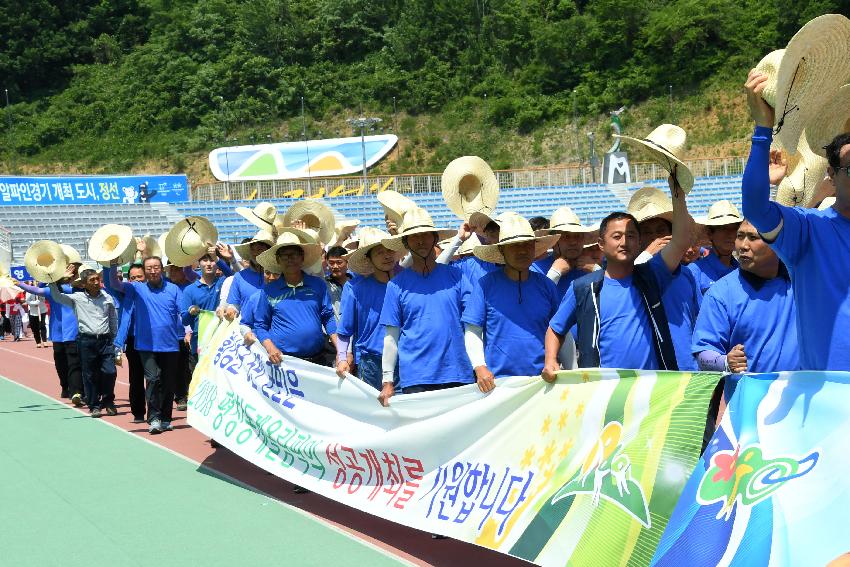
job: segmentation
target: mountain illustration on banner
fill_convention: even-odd
[[[209,154],[209,165],[214,176],[220,181],[242,181],[288,179],[334,176],[355,174],[362,171],[364,146],[366,167],[371,167],[389,153],[398,141],[397,135],[387,134],[361,137],[335,138],[328,139],[217,148]]]

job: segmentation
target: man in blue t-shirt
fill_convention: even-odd
[[[738,267],[738,262],[733,256],[738,228],[743,219],[737,208],[730,201],[722,200],[711,205],[707,215],[696,220],[697,224],[707,227],[708,234],[712,247],[709,253],[688,265],[686,269],[690,271],[696,280],[700,293],[704,295],[714,282],[727,275]]]
[[[124,293],[127,300],[132,302],[134,345],[142,361],[146,384],[147,417],[149,425],[149,433],[153,435],[173,429],[171,425],[174,393],[179,367],[179,342],[184,336],[184,330],[180,318],[180,290],[176,285],[164,279],[162,259],[152,255],[142,261],[146,282],[121,282],[116,275],[117,266],[111,266],[109,271],[110,285],[116,290]],[[120,332],[114,343],[120,348],[124,343]]]
[[[756,124],[752,145],[742,184],[743,212],[787,267],[791,277],[797,314],[796,326],[799,345],[800,368],[804,370],[850,370],[850,335],[847,331],[847,323],[850,319],[850,201],[850,133],[838,134],[825,149],[828,162],[827,173],[835,188],[836,201],[832,207],[824,211],[783,206],[770,200],[770,180],[778,182],[784,171],[775,176],[771,174],[770,151],[774,121],[774,111],[761,97],[768,77],[752,69],[745,85],[751,114]]]
[[[393,278],[393,271],[399,255],[381,244],[383,240],[392,236],[388,233],[365,226],[360,232],[360,244],[357,250],[348,255],[348,265],[351,270],[363,276],[349,281],[343,288],[339,323],[337,329],[337,372],[340,377],[355,371],[349,362],[348,353],[353,351],[356,375],[377,390],[382,390],[382,363],[384,328],[379,322],[388,283]]]
[[[549,325],[545,343],[546,361],[542,376],[546,381],[554,381],[560,368],[557,356],[565,335],[573,325],[577,325],[579,367],[629,368],[634,369],[677,369],[675,353],[661,297],[670,284],[673,272],[678,269],[685,251],[689,245],[692,220],[688,214],[684,193],[677,183],[675,168],[669,182],[673,199],[673,234],[669,243],[646,264],[634,265],[640,250],[640,235],[637,220],[628,213],[613,213],[601,221],[599,243],[606,260],[606,270],[594,272],[574,281]]]
[[[745,220],[739,228],[735,245],[741,267],[714,283],[705,296],[694,334],[692,350],[698,361],[701,370],[734,372],[772,372],[797,370],[799,366],[797,334],[795,326],[796,315],[790,278],[782,263],[749,222]]]
[[[393,375],[397,361],[399,366],[399,387],[404,394],[449,388],[473,382],[473,372],[464,348],[461,320],[462,306],[462,274],[459,268],[436,263],[435,244],[443,238],[450,236],[454,231],[437,229],[427,211],[418,207],[407,211],[397,236],[383,240],[383,246],[398,252],[410,251],[412,263],[388,283],[379,323],[385,327],[384,347],[382,361],[383,386],[378,400],[386,407],[395,392]]]
[[[494,244],[475,247],[474,253],[478,258],[503,267],[482,277],[473,288],[462,317],[465,328],[464,334],[467,354],[471,362],[479,388],[486,393],[495,387],[495,378],[518,375],[523,376],[537,376],[542,371],[544,362],[544,340],[549,321],[556,311],[559,301],[554,283],[542,274],[530,270],[534,258],[547,250],[560,238],[559,234],[536,237],[527,220],[515,213],[502,213],[500,240]]]
[[[227,318],[231,320],[240,313],[244,302],[258,290],[262,289],[264,285],[263,267],[259,264],[257,258],[274,245],[275,239],[272,233],[261,229],[252,239],[234,247],[236,251],[243,259],[249,261],[249,266],[233,275],[227,297],[224,311]]]
[[[559,239],[552,245],[552,253],[544,255],[532,264],[531,270],[546,276],[555,283],[559,300],[563,298],[572,281],[592,271],[592,267],[580,262],[588,238],[596,229],[591,226],[586,226],[581,223],[579,218],[568,206],[558,208],[554,211],[549,222],[549,228],[544,231],[551,235],[558,235]]]

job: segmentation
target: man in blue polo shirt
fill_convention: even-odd
[[[825,149],[828,162],[827,173],[835,187],[836,201],[832,207],[824,211],[783,206],[770,200],[770,148],[775,111],[761,98],[768,77],[752,69],[745,85],[751,114],[756,124],[752,145],[742,184],[743,212],[787,267],[791,276],[796,307],[800,365],[802,370],[850,370],[850,335],[847,331],[847,323],[850,319],[850,202],[850,133],[838,134]]]
[[[743,219],[735,206],[728,201],[722,200],[711,205],[707,215],[697,220],[697,224],[707,226],[709,239],[713,245],[709,254],[689,264],[686,269],[690,270],[696,279],[700,293],[704,295],[714,282],[730,273],[738,267],[738,263],[733,255],[738,227]]]
[[[194,369],[197,358],[198,336],[198,316],[201,310],[215,311],[218,306],[221,289],[225,278],[217,276],[217,256],[210,251],[199,259],[200,278],[185,287],[182,292],[180,304],[181,308],[181,318],[183,325],[191,327],[192,333],[189,348],[189,366]],[[177,394],[177,410],[185,410],[186,402],[185,398],[191,376],[191,371],[186,382],[178,385]]]
[[[504,265],[501,269],[485,275],[473,288],[462,317],[467,353],[473,367],[479,388],[486,393],[495,387],[494,378],[518,375],[523,376],[535,376],[541,373],[544,363],[544,340],[549,321],[558,308],[559,300],[554,283],[542,274],[529,270],[534,259],[547,250],[559,239],[560,235],[536,237],[527,220],[515,213],[504,213],[501,218],[502,223],[499,241],[494,244],[475,247],[474,254],[483,261]]]
[[[749,222],[745,220],[739,227],[736,244],[740,267],[711,286],[704,299],[695,329],[692,348],[702,370],[741,372],[772,372],[797,370],[799,366],[795,308],[790,278],[782,263]]]
[[[357,377],[378,390],[382,390],[382,359],[384,335],[384,328],[379,322],[388,283],[392,278],[398,254],[382,245],[382,240],[392,237],[389,233],[365,226],[360,232],[359,248],[348,255],[348,265],[351,270],[363,276],[352,280],[345,285],[342,293],[340,321],[337,330],[337,372],[340,378],[353,371],[347,357],[351,343]]]
[[[117,277],[115,265],[110,268],[110,283],[113,288],[124,293],[128,301],[133,301],[133,333],[135,340],[135,347],[141,357],[146,381],[146,397],[148,412],[149,433],[153,435],[172,429],[171,425],[174,390],[179,368],[179,341],[183,339],[183,326],[180,319],[180,292],[176,285],[163,279],[162,259],[153,256],[144,259],[143,266],[146,282],[121,282]],[[115,342],[116,346],[122,347],[124,338],[119,334]]]
[[[640,235],[637,220],[629,213],[611,213],[600,224],[599,244],[607,261],[605,270],[596,271],[574,281],[549,325],[546,338],[546,361],[542,376],[546,381],[554,381],[560,366],[557,356],[565,335],[573,325],[577,325],[579,367],[678,370],[674,348],[661,297],[669,285],[690,242],[691,220],[687,210],[684,193],[678,183],[675,168],[669,182],[673,199],[673,234],[669,243],[647,263],[635,265],[635,260],[640,252]]]
[[[396,236],[382,241],[385,247],[401,253],[409,250],[413,265],[405,269],[388,283],[380,320],[385,329],[382,364],[383,384],[379,400],[385,406],[389,405],[389,399],[395,394],[394,375],[397,361],[399,366],[399,387],[404,394],[449,388],[473,382],[473,372],[464,347],[461,319],[463,275],[459,268],[436,263],[435,245],[443,238],[449,237],[453,231],[436,229],[428,212],[417,207],[407,211]]]
[[[579,259],[582,255],[589,234],[595,231],[594,227],[583,225],[577,215],[568,206],[558,208],[554,211],[549,222],[549,228],[544,231],[549,234],[556,234],[560,237],[552,247],[552,253],[534,262],[531,267],[532,271],[545,275],[556,284],[559,300],[563,298],[572,281],[588,273],[580,264]]]
[[[280,272],[282,277],[265,285],[258,298],[254,313],[254,331],[257,338],[266,349],[272,364],[281,364],[283,355],[292,356],[325,366],[333,365],[323,356],[327,333],[335,343],[336,323],[333,308],[325,281],[321,278],[306,274],[303,270],[305,265],[312,265],[321,259],[322,252],[321,245],[301,243],[296,235],[285,232],[279,236],[275,245],[257,257],[259,264],[271,271]]]
[[[260,230],[252,240],[234,247],[243,260],[248,260],[250,266],[233,275],[226,301],[228,307],[227,311],[239,313],[244,302],[258,290],[263,288],[264,283],[263,268],[258,262],[257,258],[274,244],[274,236],[266,230]]]

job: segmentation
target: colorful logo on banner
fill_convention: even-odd
[[[702,505],[708,505],[718,502],[724,502],[716,518],[727,520],[732,516],[736,502],[744,506],[752,506],[767,498],[774,492],[791,480],[808,474],[818,462],[820,452],[816,451],[801,459],[783,457],[764,460],[761,448],[757,446],[748,446],[742,451],[739,445],[734,452],[720,451],[714,454],[711,460],[712,467],[707,471],[700,482],[697,499]]]
[[[359,173],[363,170],[364,154],[366,167],[370,168],[390,152],[399,139],[394,135],[377,135],[371,136],[327,139],[218,148],[209,153],[209,165],[214,176],[220,181],[241,181],[287,179],[349,175]]]

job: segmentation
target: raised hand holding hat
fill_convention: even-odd
[[[319,235],[320,243],[325,244],[333,240],[336,223],[334,214],[331,208],[321,201],[314,199],[304,199],[293,204],[285,213],[283,217],[283,226],[292,227],[295,221],[299,221],[303,222],[305,227],[315,230]]]
[[[88,257],[104,266],[115,264],[119,265],[129,262],[134,259],[137,248],[136,242],[132,234],[132,230],[129,226],[114,224],[108,224],[101,227],[94,233],[89,241],[88,252]]]
[[[686,195],[694,185],[694,176],[683,160],[687,139],[687,133],[678,126],[670,124],[662,124],[656,128],[644,138],[640,139],[619,135],[614,135],[628,144],[638,148],[642,151],[653,161],[665,168],[671,175],[675,173],[679,185]]]
[[[165,252],[170,263],[179,267],[188,266],[207,254],[209,247],[214,245],[218,238],[218,232],[214,225],[204,217],[192,216],[177,222],[169,231],[165,239]]]
[[[441,186],[443,197],[450,210],[463,220],[470,221],[473,214],[481,214],[492,220],[497,205],[499,194],[499,183],[495,174],[487,163],[478,156],[464,156],[451,161],[444,171],[441,178]],[[481,224],[484,219],[480,219],[472,224]]]
[[[276,208],[274,204],[267,202],[260,202],[252,209],[245,207],[236,207],[235,212],[257,227],[262,230],[272,230],[274,227],[274,222],[276,214]]]
[[[405,249],[403,238],[416,234],[434,232],[438,234],[437,242],[455,235],[456,231],[449,229],[436,228],[430,215],[425,209],[417,207],[407,211],[396,235],[390,238],[384,239],[382,242],[384,246],[393,250],[401,252]]]
[[[38,281],[46,283],[51,283],[59,281],[63,278],[66,268],[69,264],[66,257],[59,244],[53,241],[46,240],[42,240],[34,243],[29,247],[25,255],[24,260],[25,265],[30,275]]]
[[[558,234],[536,236],[528,220],[516,213],[503,213],[501,217],[499,241],[494,244],[476,246],[473,251],[474,255],[482,260],[497,264],[504,264],[505,260],[501,248],[503,246],[531,241],[535,242],[534,258],[542,255],[556,243],[560,238]]]

